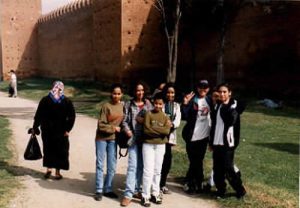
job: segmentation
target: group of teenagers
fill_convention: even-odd
[[[132,88],[131,93],[132,99],[122,102],[123,90],[122,84],[112,84],[110,91],[110,100],[100,105],[95,141],[96,153],[95,200],[101,201],[103,196],[111,198],[119,198],[113,190],[113,181],[116,170],[117,158],[117,150],[116,135],[122,133],[128,136],[128,166],[126,176],[126,186],[120,204],[122,206],[128,206],[134,197],[140,199],[143,206],[148,207],[153,203],[162,205],[162,195],[171,193],[166,185],[167,177],[171,168],[172,158],[172,148],[177,142],[177,130],[182,119],[186,121],[182,132],[182,136],[186,143],[186,150],[189,161],[189,166],[186,176],[186,184],[185,191],[190,194],[202,193],[204,188],[203,160],[207,149],[213,151],[213,180],[216,187],[218,197],[224,197],[226,190],[226,178],[235,191],[238,198],[244,197],[246,191],[242,183],[240,172],[236,170],[234,163],[234,152],[239,143],[240,133],[240,115],[246,107],[231,97],[232,92],[231,88],[227,83],[219,84],[209,96],[210,87],[207,80],[201,80],[197,83],[195,91],[185,95],[181,104],[175,101],[176,89],[174,83],[165,83],[150,96],[146,96],[146,84],[138,81]],[[63,179],[59,169],[69,170],[68,156],[69,146],[68,136],[74,124],[75,118],[74,104],[63,94],[64,86],[62,82],[56,81],[48,94],[40,102],[34,118],[34,123],[30,133],[39,134],[39,127],[42,131],[43,149],[44,153],[43,166],[47,168],[44,178],[50,178],[53,167],[56,171],[54,179]],[[106,174],[103,173],[106,162]]]

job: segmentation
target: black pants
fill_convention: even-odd
[[[188,171],[186,177],[187,182],[190,189],[194,189],[199,188],[197,189],[202,189],[202,183],[204,178],[203,169],[203,160],[206,152],[208,141],[208,137],[206,138],[198,141],[188,142],[186,144],[186,149],[189,161],[190,162]]]
[[[161,173],[161,178],[160,185],[161,189],[162,187],[166,186],[167,177],[171,168],[172,160],[172,153],[171,149],[172,145],[168,143],[164,146],[167,147],[164,149],[166,149],[163,162]]]
[[[224,194],[226,191],[226,185],[225,178],[226,178],[232,187],[237,193],[238,194],[243,193],[245,190],[242,184],[242,181],[239,173],[237,173],[234,169],[234,150],[228,150],[226,147],[222,146],[214,146],[213,149],[213,165],[214,177],[213,175],[214,180],[217,190],[220,194]]]

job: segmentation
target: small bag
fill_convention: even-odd
[[[115,140],[117,144],[119,147],[119,158],[124,157],[126,157],[128,153],[128,149],[129,145],[128,144],[128,140],[131,138],[127,136],[126,132],[122,131],[119,132],[116,132],[116,136]],[[122,153],[122,149],[126,149],[126,150],[125,154]]]
[[[42,158],[42,155],[40,147],[37,139],[35,135],[32,134],[27,145],[26,149],[24,153],[24,159],[27,160],[37,160]]]

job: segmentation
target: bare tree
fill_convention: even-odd
[[[219,47],[217,57],[217,78],[216,83],[219,84],[223,82],[224,82],[224,60],[225,42],[226,33],[227,19],[227,15],[225,11],[224,13],[224,1],[222,0],[220,0],[217,6],[221,6],[223,11],[222,14],[221,26],[220,31]]]
[[[168,47],[168,60],[167,77],[166,81],[169,82],[176,82],[177,65],[178,45],[179,25],[182,12],[181,11],[181,0],[175,0],[174,11],[171,11],[171,14],[172,18],[170,18],[170,14],[167,14],[167,7],[165,6],[169,6],[171,5],[166,5],[164,0],[154,0],[154,4],[155,8],[159,11],[162,17],[165,35],[166,35]]]

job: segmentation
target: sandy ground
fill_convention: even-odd
[[[115,192],[119,195],[119,199],[113,200],[105,197],[100,202],[93,199],[95,175],[95,153],[94,138],[97,121],[92,118],[78,114],[76,120],[75,125],[70,135],[70,171],[62,171],[64,178],[60,182],[52,179],[46,180],[42,178],[45,170],[42,166],[42,160],[34,161],[24,161],[23,155],[29,136],[26,131],[32,126],[33,116],[37,106],[36,102],[20,98],[8,98],[6,94],[0,92],[0,115],[4,115],[8,117],[10,122],[10,127],[13,133],[12,140],[12,145],[15,152],[15,158],[11,166],[21,183],[23,187],[16,191],[16,194],[9,204],[9,208],[53,208],[57,207],[90,208],[96,207],[111,208],[120,207],[120,201],[123,190],[125,186],[125,182],[127,163],[127,158],[118,159],[117,170],[114,186]],[[173,194],[168,195],[164,195],[163,204],[159,205],[152,204],[151,207],[172,208],[197,208],[201,207],[210,208],[218,207],[214,201],[197,196],[189,196],[183,193],[181,185],[171,182],[168,184]],[[131,203],[128,207],[142,207],[137,200]],[[40,146],[42,140],[39,138]]]

